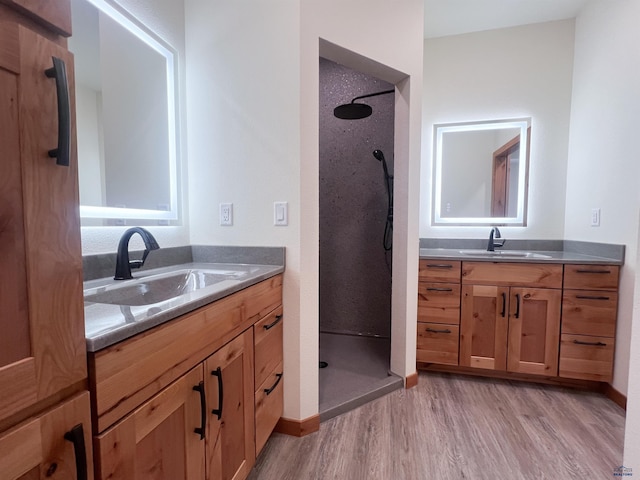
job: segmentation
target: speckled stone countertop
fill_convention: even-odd
[[[180,271],[196,269],[214,271],[219,280],[209,286],[162,301],[144,305],[121,305],[117,304],[85,302],[85,332],[88,352],[95,352],[189,312],[274,276],[284,271],[284,265],[265,265],[218,263],[186,263],[134,273],[134,280],[116,281],[111,278],[105,278],[84,282],[84,296],[108,293],[114,289],[144,284],[150,277]]]
[[[504,248],[496,248],[496,254],[488,256],[486,252],[488,240],[432,239],[420,239],[420,259],[431,259],[471,261],[503,262],[544,263],[624,265],[624,245],[602,244],[573,241],[546,241],[506,240]],[[529,257],[519,256],[519,252],[529,252],[533,254]]]

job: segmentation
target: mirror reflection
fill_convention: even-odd
[[[175,103],[173,53],[118,9],[103,0],[72,0],[73,37],[69,38],[69,49],[75,54],[76,88],[76,107],[81,217],[109,219],[148,219],[165,221],[177,218]]]
[[[530,119],[434,125],[434,182],[433,225],[525,225],[528,162],[529,152]]]

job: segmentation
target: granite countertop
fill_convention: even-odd
[[[624,261],[619,258],[591,255],[571,251],[535,250],[525,250],[535,255],[529,257],[509,255],[509,249],[496,249],[496,256],[483,254],[483,250],[479,249],[474,254],[473,249],[421,248],[419,255],[421,259],[431,259],[471,261],[500,262],[545,263],[578,264],[593,264],[622,265]],[[522,252],[520,249],[514,252]]]
[[[284,265],[267,265],[220,263],[185,263],[176,265],[139,272],[134,272],[134,280],[115,281],[111,278],[104,278],[84,282],[84,295],[107,294],[114,289],[125,287],[139,288],[143,292],[145,282],[150,276],[164,275],[195,269],[215,271],[216,282],[203,288],[162,301],[143,305],[124,305],[88,302],[84,303],[87,351],[95,352],[189,312],[274,276],[284,271]]]

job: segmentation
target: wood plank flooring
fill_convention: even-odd
[[[257,460],[249,480],[421,480],[572,479],[592,480],[613,478],[613,469],[622,463],[625,411],[600,394],[510,381],[421,372],[418,386],[409,390],[398,390],[357,409],[322,423],[319,431],[301,439],[274,433]]]

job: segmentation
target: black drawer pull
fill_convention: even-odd
[[[577,273],[594,274],[609,274],[612,272],[609,270],[591,270],[579,269],[578,268]]]
[[[504,318],[506,314],[506,293],[503,292],[501,295],[502,297],[502,306],[501,317]]]
[[[73,443],[76,468],[76,480],[87,480],[88,476],[87,475],[86,446],[85,445],[83,428],[82,424],[78,424],[69,431],[64,434],[64,439]],[[58,468],[52,466],[54,472]]]
[[[265,387],[264,392],[267,394],[265,395],[270,395],[280,382],[283,376],[283,374],[281,373],[277,373],[279,374],[276,374],[277,379],[275,383],[274,383],[272,387],[267,389]]]
[[[453,267],[453,265],[449,264],[426,264],[427,268],[431,268],[448,269],[452,269]]]
[[[610,300],[610,297],[606,296],[594,296],[580,295],[576,295],[575,299],[595,300]]]
[[[63,166],[69,166],[70,162],[70,136],[71,122],[69,93],[66,66],[63,60],[56,57],[52,57],[53,67],[45,70],[45,75],[50,78],[54,78],[56,83],[56,87],[58,110],[58,147],[48,151],[48,156],[52,158],[57,158],[57,164]]]
[[[608,345],[602,342],[587,342],[576,340],[574,338],[573,343],[577,345],[594,346],[606,346]]]
[[[516,301],[516,305],[515,318],[518,319],[520,314],[520,296],[519,294],[515,294]]]
[[[449,334],[453,332],[449,329],[437,330],[438,329],[428,328],[430,327],[426,328],[426,331],[432,333],[440,333]]]
[[[212,409],[211,414],[217,415],[217,419],[220,420],[222,415],[223,409],[223,385],[222,372],[219,366],[217,369],[211,372],[211,375],[216,376],[218,380],[218,409]]]
[[[206,400],[204,382],[200,380],[199,384],[193,387],[193,390],[199,392],[200,396],[201,412],[201,426],[194,429],[194,433],[199,434],[201,440],[205,440],[206,426]]]
[[[439,288],[431,287],[426,289],[427,291],[440,292],[451,292],[454,290],[451,288]]]
[[[264,325],[263,328],[266,330],[268,330],[272,328],[276,325],[282,320],[283,316],[282,314],[275,316],[275,321],[268,325]]]

